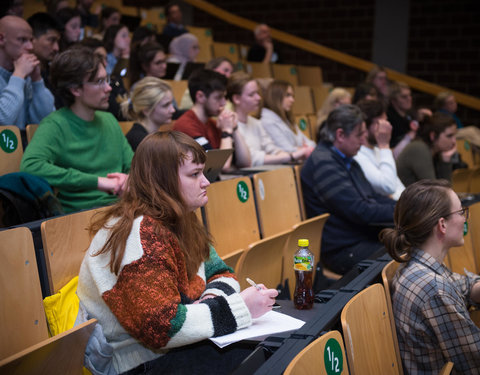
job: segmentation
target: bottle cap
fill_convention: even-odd
[[[309,243],[309,240],[307,239],[299,239],[298,242],[298,246],[303,247],[308,247]]]

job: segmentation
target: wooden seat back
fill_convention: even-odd
[[[258,62],[248,62],[245,64],[246,72],[248,73],[254,78],[271,78],[273,77],[271,64],[266,64]]]
[[[32,235],[29,229],[22,227],[0,231],[0,255],[3,259],[0,263],[0,328],[2,332],[0,340],[0,373],[12,375],[49,374],[55,375],[70,374],[82,375],[85,349],[87,342],[97,321],[92,319],[59,335],[49,338],[39,279]]]
[[[323,76],[322,69],[318,66],[308,66],[298,65],[297,70],[299,82],[300,85],[321,87],[323,84]]]
[[[457,193],[469,193],[470,191],[470,184],[471,174],[472,170],[467,168],[460,168],[462,169],[457,169],[453,170],[452,175],[452,184],[453,190]]]
[[[268,237],[280,232],[291,229],[293,225],[301,221],[301,216],[294,173],[292,167],[286,167],[255,174],[252,178],[255,192],[255,199],[262,238]]]
[[[19,172],[21,160],[23,156],[23,147],[19,128],[14,125],[0,125],[0,176],[9,173]]]
[[[75,213],[59,217],[44,221],[41,225],[41,230],[50,294],[56,293],[74,277],[79,274],[80,267],[91,240],[88,228],[94,215],[106,208],[99,208]]]
[[[245,249],[251,243],[258,241],[260,237],[251,182],[248,177],[242,177],[216,182],[207,187],[208,202],[204,207],[206,225],[213,238],[216,250],[220,257],[226,256],[239,249]]]
[[[237,44],[233,43],[212,42],[214,43],[212,44],[213,50],[213,56],[216,57],[225,57],[229,59],[235,64],[240,59],[239,48]]]
[[[309,249],[314,255],[314,261],[315,265],[320,259],[321,247],[321,241],[324,225],[330,215],[327,213],[306,220],[298,223],[293,226],[286,246],[284,250],[283,265],[283,277],[284,281],[288,278],[291,296],[292,299],[295,285],[295,273],[293,267],[293,257],[298,248],[298,239],[309,239]]]
[[[339,331],[333,330],[321,336],[307,346],[295,356],[286,369],[283,374],[286,375],[323,375],[336,374],[349,375],[343,340]]]
[[[27,125],[26,126],[26,131],[27,141],[29,144],[34,135],[34,134],[38,128],[39,124],[29,124]]]
[[[398,343],[398,339],[396,331],[395,321],[393,313],[392,301],[391,296],[391,284],[399,265],[399,263],[393,260],[383,268],[382,273],[382,279],[385,292],[385,296],[390,317],[390,324],[394,341],[395,353],[397,358],[397,362],[400,369],[400,373],[403,373],[403,368]]]
[[[293,114],[297,115],[298,114],[302,115],[313,114],[315,113],[315,109],[312,94],[312,88],[309,86],[295,86],[294,89],[295,101],[293,105],[292,110]]]
[[[309,119],[309,115],[305,115],[299,114],[300,115],[295,115],[295,122],[299,128],[302,133],[308,138],[313,140],[312,124],[311,124]]]
[[[272,64],[272,70],[274,79],[286,81],[295,87],[295,86],[299,85],[299,82],[296,65],[278,64]]]
[[[387,306],[384,289],[381,284],[374,284],[355,295],[345,306],[341,314],[341,321],[349,365],[351,374],[355,375],[370,374],[402,374],[395,351],[394,339],[390,323],[390,315]]]
[[[263,284],[268,288],[276,288],[282,282],[283,253],[291,231],[288,230],[269,237],[265,238],[250,245],[241,255],[235,268],[235,271],[242,290],[250,286],[246,281],[246,276],[257,282]]]
[[[41,291],[32,235],[29,229],[25,227],[20,227],[0,232],[0,255],[2,260],[0,264],[0,329],[2,333],[0,337],[0,360],[10,356],[48,338],[48,331],[43,307]]]

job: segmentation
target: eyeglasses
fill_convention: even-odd
[[[462,209],[452,212],[445,216],[446,217],[447,217],[453,214],[457,213],[461,215],[467,220],[469,216],[469,207],[462,207]]]
[[[84,83],[87,84],[93,85],[99,87],[103,87],[107,85],[110,85],[111,79],[110,81],[110,76],[106,76],[106,77],[98,79],[97,81],[88,81]]]

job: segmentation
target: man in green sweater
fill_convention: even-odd
[[[133,152],[113,115],[102,111],[108,108],[108,100],[111,89],[107,75],[101,59],[88,49],[76,48],[63,52],[54,59],[51,68],[51,83],[58,95],[62,96],[67,106],[52,113],[41,121],[40,125],[24,154],[21,165],[21,171],[45,178],[50,184],[58,190],[58,197],[65,211],[70,212],[106,205],[114,202],[124,189],[133,156]]]

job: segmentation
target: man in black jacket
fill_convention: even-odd
[[[307,161],[301,173],[302,187],[307,214],[310,218],[327,212],[331,215],[324,228],[322,239],[321,260],[326,267],[335,272],[344,274],[360,261],[367,258],[382,247],[378,240],[379,224],[383,225],[393,223],[394,200],[375,193],[372,187],[365,177],[359,165],[353,158],[364,143],[367,133],[362,113],[358,107],[353,105],[343,105],[331,112],[321,132],[321,140]]]

